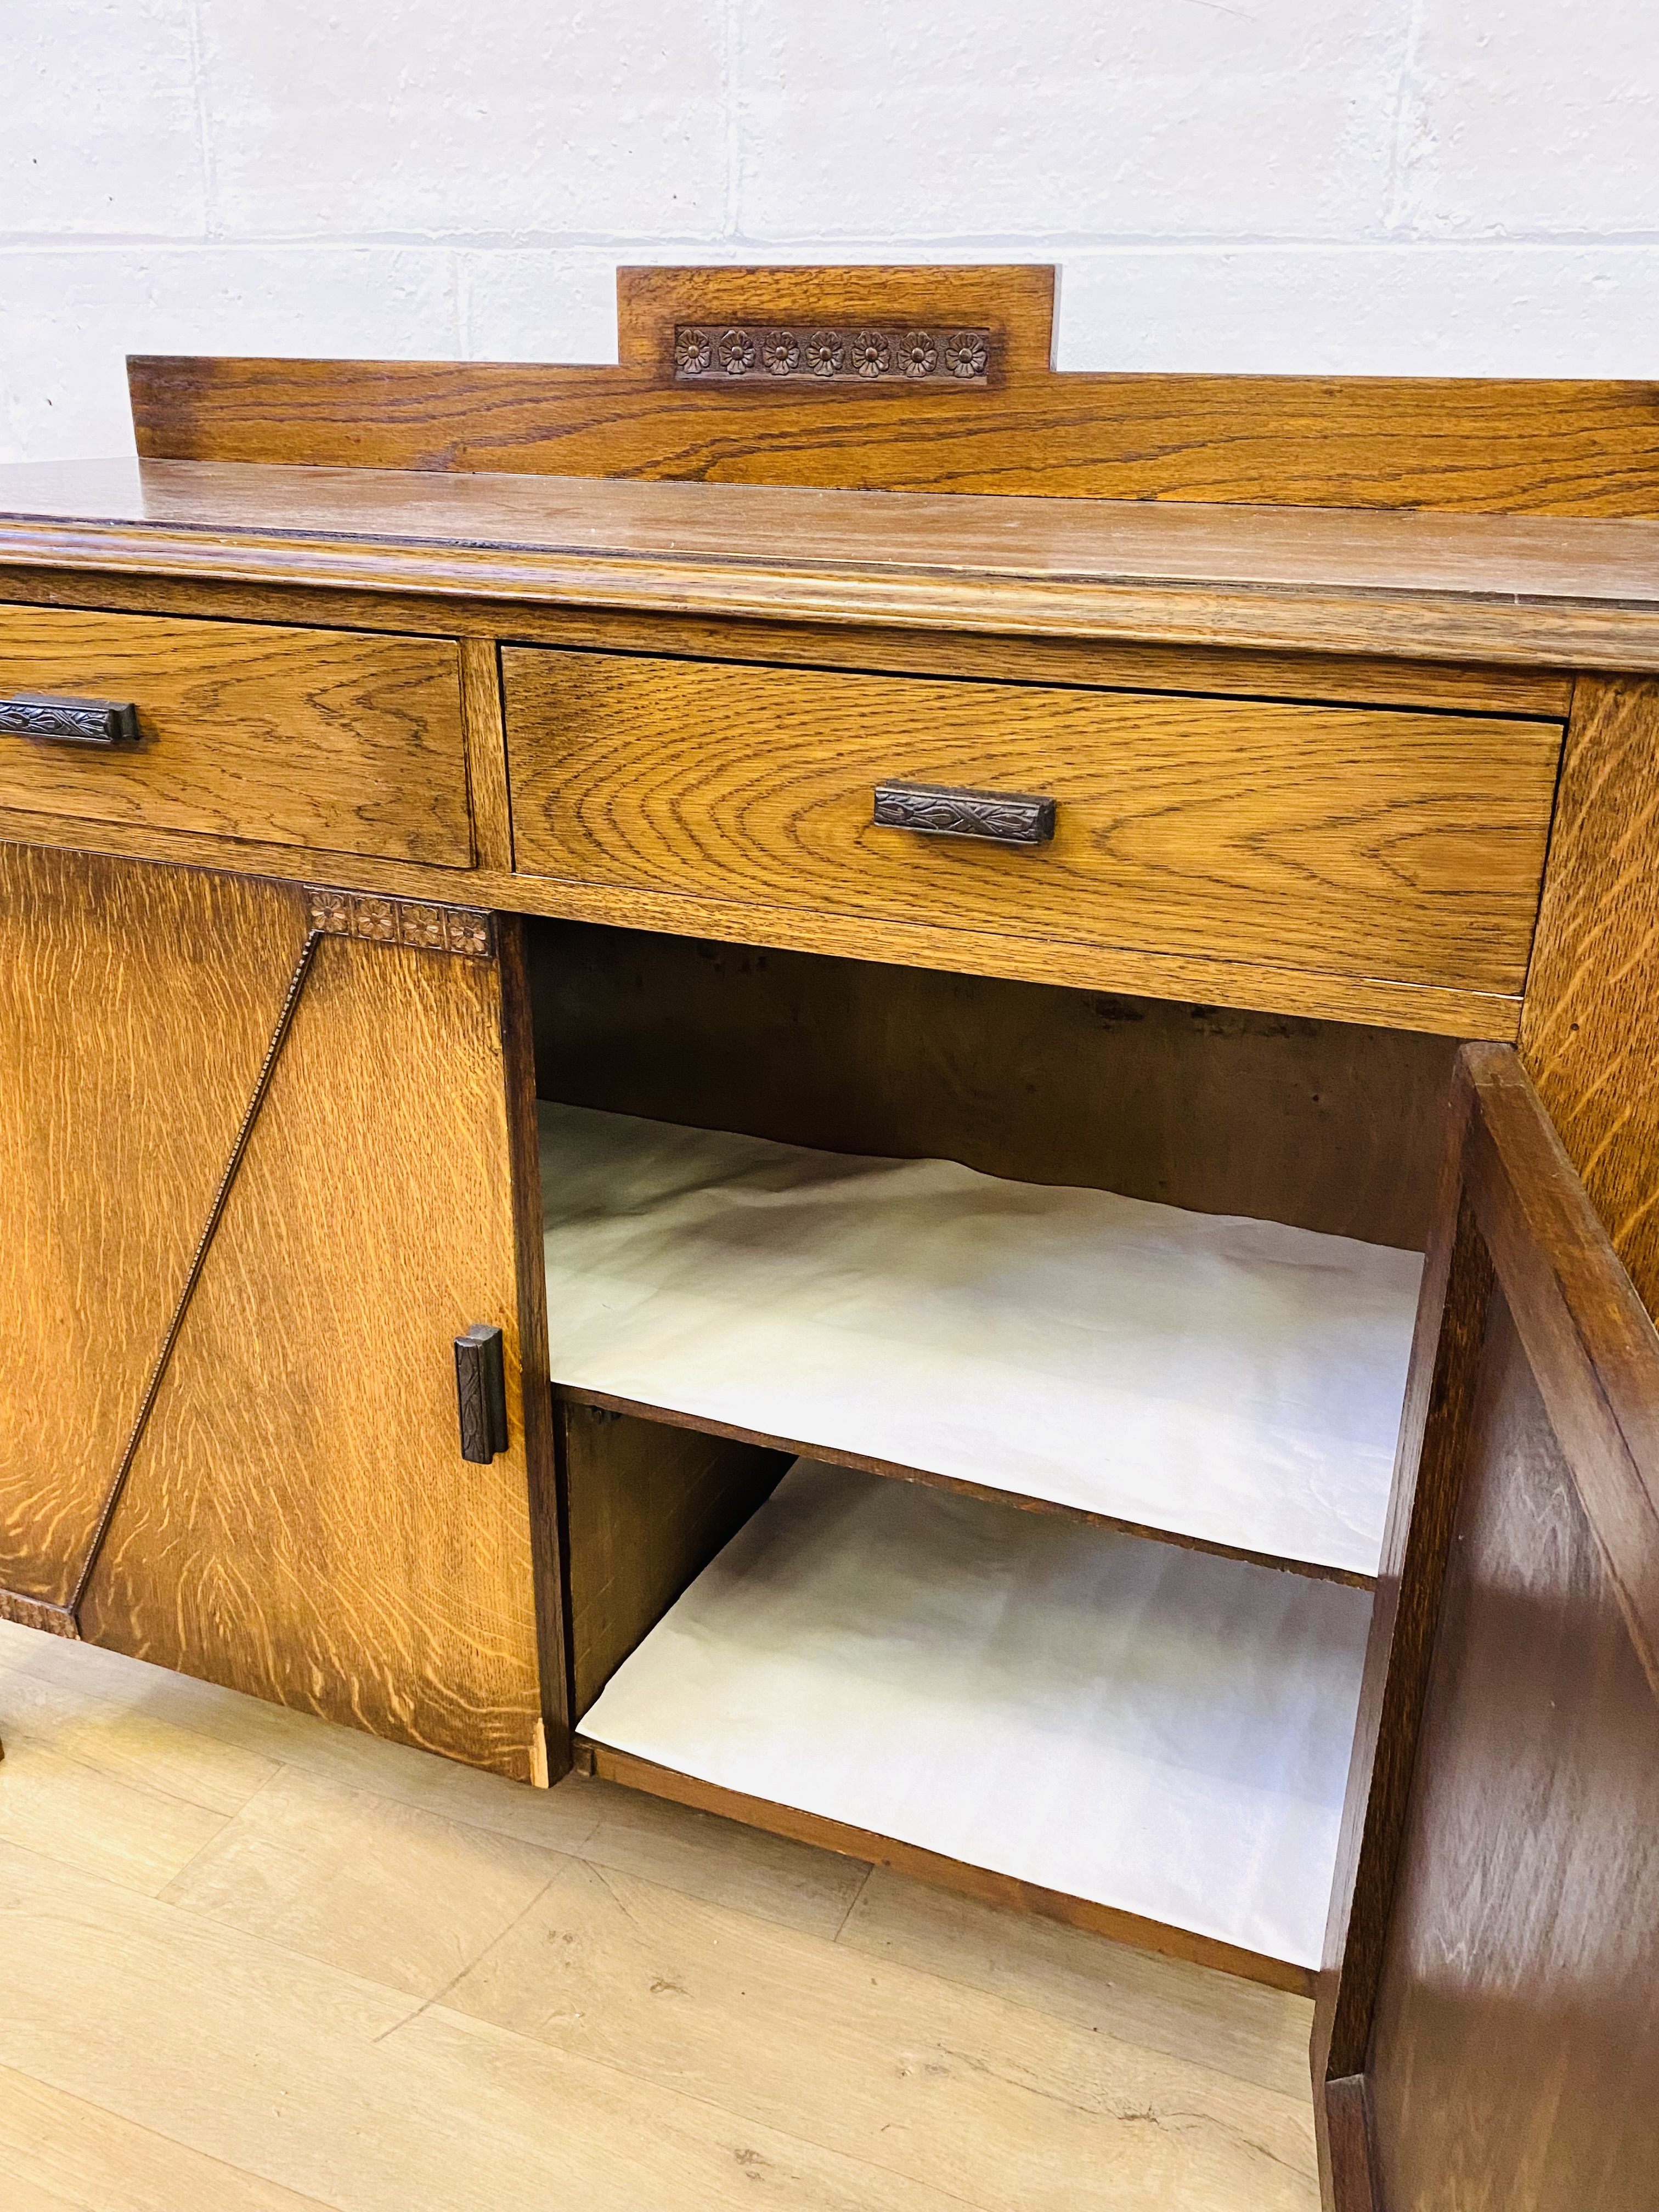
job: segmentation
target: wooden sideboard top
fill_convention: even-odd
[[[114,460],[0,468],[0,567],[451,597],[495,602],[1255,647],[1482,660],[1522,665],[1659,671],[1659,520],[1556,518],[838,490],[798,487],[170,461]]]

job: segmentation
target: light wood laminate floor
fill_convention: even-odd
[[[671,2212],[772,2205],[788,2212],[1283,2212],[1316,2206],[1304,2001],[957,1899],[848,1861],[591,1781],[538,1793],[102,1652],[0,1622],[0,2206],[20,2212]]]

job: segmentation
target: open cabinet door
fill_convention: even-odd
[[[1452,1141],[1424,1285],[1389,1528],[1368,1659],[1312,2051],[1325,2202],[1344,2212],[1644,2212],[1659,2203],[1659,1338],[1515,1054],[1505,1047],[1471,1046],[1459,1060]]]

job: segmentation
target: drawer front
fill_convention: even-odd
[[[137,709],[137,744],[107,747],[0,732],[0,805],[109,823],[461,867],[471,864],[459,645],[435,641],[209,621],[0,606],[0,700],[27,693],[131,702]]]
[[[1502,994],[1522,988],[1538,901],[1562,726],[1543,720],[859,674],[515,647],[503,654],[517,864],[520,869],[617,890],[664,893],[1165,953],[1190,954]],[[1051,840],[1018,846],[872,824],[874,787],[889,778],[1052,797],[1056,802]]]

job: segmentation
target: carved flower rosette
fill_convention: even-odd
[[[713,341],[707,331],[696,328],[682,328],[677,331],[674,350],[674,363],[676,374],[685,377],[697,377],[707,374],[713,361]]]
[[[845,363],[846,353],[844,339],[839,331],[825,329],[813,331],[807,341],[804,355],[805,364],[810,374],[820,379],[834,377],[840,374]]]
[[[945,368],[951,375],[958,379],[979,378],[987,373],[989,362],[989,334],[981,331],[957,331],[947,340],[945,351]]]

